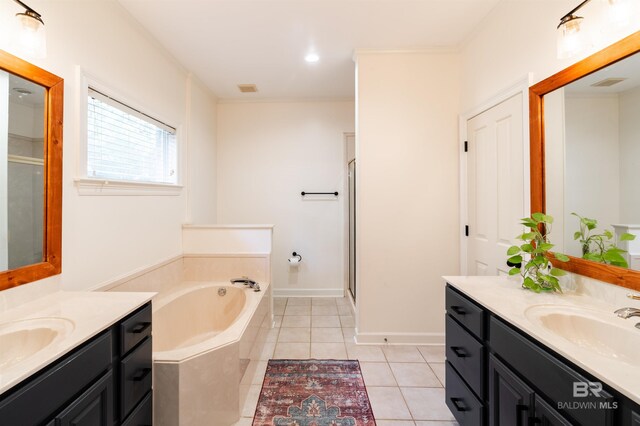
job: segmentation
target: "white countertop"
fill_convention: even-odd
[[[615,310],[624,307],[640,307],[638,301],[627,299],[623,305],[615,304],[607,297],[592,297],[596,292],[577,292],[558,294],[542,293],[538,294],[522,288],[519,281],[514,278],[491,276],[445,276],[444,279],[453,286],[509,323],[518,328],[551,349],[634,401],[640,404],[640,330],[634,327],[640,320],[639,316],[626,319],[619,318],[614,314]],[[637,346],[637,359],[632,364],[596,353],[592,350],[579,346],[550,331],[540,324],[528,318],[524,312],[529,308],[537,305],[557,305],[560,310],[564,307],[570,308],[588,309],[590,314],[605,322],[629,329],[638,335],[638,342],[626,342]]]
[[[19,362],[0,369],[0,394],[8,390],[26,378],[40,370],[89,339],[112,325],[152,299],[155,293],[117,292],[64,292],[60,291],[37,299],[14,308],[0,312],[0,327],[12,322],[44,318],[62,318],[69,327],[68,333],[55,340],[45,348]]]

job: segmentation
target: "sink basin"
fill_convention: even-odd
[[[528,308],[525,312],[525,316],[531,321],[540,325],[547,330],[573,344],[608,358],[612,358],[627,363],[637,365],[638,355],[640,351],[640,330],[633,328],[633,323],[629,323],[629,329],[617,324],[615,314],[601,311],[554,305],[539,305]]]
[[[39,318],[23,320],[0,324],[0,371],[5,370],[36,354],[58,340],[69,334],[74,328],[74,323],[68,319],[51,317],[49,318]]]

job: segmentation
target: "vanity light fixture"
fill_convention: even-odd
[[[25,9],[25,12],[16,14],[16,18],[18,22],[18,27],[16,37],[16,43],[21,50],[28,55],[37,58],[44,58],[46,55],[46,37],[44,25],[41,15],[20,0],[13,0]]]
[[[587,4],[591,0],[585,0],[576,7],[561,18],[560,23],[557,28],[558,32],[557,47],[558,58],[567,58],[575,55],[579,53],[589,46],[588,36],[582,28],[581,30],[581,24],[584,18],[576,15],[577,11]]]
[[[634,5],[632,0],[606,0],[608,6],[607,17],[610,25],[619,28],[628,26],[630,24],[630,20],[634,17]]]

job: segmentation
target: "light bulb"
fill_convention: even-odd
[[[16,33],[16,43],[18,48],[26,55],[36,58],[44,58],[46,55],[46,35],[43,23],[39,16],[31,12],[27,11],[16,15],[18,27]]]
[[[559,58],[567,58],[578,54],[589,46],[589,42],[587,34],[583,31],[581,29],[580,25],[583,18],[581,17],[569,16],[558,26],[558,39],[557,43],[558,55]]]
[[[316,53],[310,53],[305,56],[305,61],[309,63],[313,63],[318,62],[320,58],[319,57]]]

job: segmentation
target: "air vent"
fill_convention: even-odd
[[[239,84],[238,87],[241,93],[254,93],[258,91],[257,88],[258,87],[254,84]]]
[[[608,78],[603,80],[602,80],[591,85],[593,87],[609,87],[619,83],[627,79],[625,78]]]

